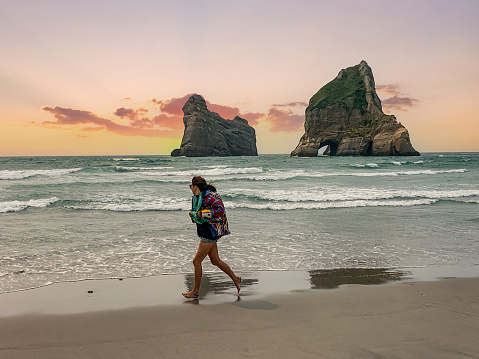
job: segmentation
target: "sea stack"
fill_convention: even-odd
[[[381,102],[376,92],[372,70],[364,60],[358,65],[341,70],[336,78],[321,88],[311,99],[305,113],[305,132],[296,148],[292,151],[291,156],[317,156],[320,148],[327,146],[324,154],[331,156],[416,156],[421,155],[412,147],[407,130],[402,124],[398,123],[395,116],[383,114]]]
[[[224,119],[216,113],[208,110],[205,100],[199,95],[195,94],[189,98],[183,108],[184,115],[183,120],[185,127],[183,136],[180,148],[172,151],[171,156],[201,157],[206,156],[257,156],[255,129],[248,124],[248,121],[238,116],[231,120]]]

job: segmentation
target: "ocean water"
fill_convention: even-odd
[[[232,234],[219,241],[220,255],[236,271],[305,270],[310,271],[343,268],[384,268],[455,267],[479,270],[479,153],[430,153],[417,157],[340,157],[292,158],[287,155],[261,155],[257,157],[213,158],[188,158],[161,156],[51,157],[0,157],[0,293],[29,289],[58,282],[108,278],[143,277],[162,274],[192,273],[192,260],[198,244],[195,227],[188,217],[191,195],[188,185],[194,175],[201,175],[215,184],[224,201]],[[204,271],[218,271],[205,260]]]

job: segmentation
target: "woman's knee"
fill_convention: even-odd
[[[201,265],[202,261],[195,257],[192,261],[192,262],[194,266]]]
[[[222,261],[218,258],[210,258],[210,260],[211,264],[215,266],[219,266],[219,265],[221,262]]]

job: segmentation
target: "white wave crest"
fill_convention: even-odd
[[[162,177],[166,176],[168,177],[181,176],[198,176],[196,175],[205,176],[221,176],[226,175],[245,174],[262,173],[264,168],[258,167],[235,168],[225,167],[227,168],[218,167],[216,168],[210,169],[187,170],[183,171],[175,171],[153,172],[145,172],[145,175],[152,176]]]
[[[151,171],[156,170],[171,169],[175,167],[171,166],[162,166],[144,167],[124,166],[115,166],[115,168],[119,170],[130,171]]]
[[[367,167],[374,168],[376,168],[380,166],[376,163],[368,163],[366,164],[350,164],[351,167],[363,168]]]
[[[245,176],[241,178],[252,180],[262,181],[269,180],[282,180],[300,177],[315,178],[328,177],[341,176],[364,177],[387,176],[399,176],[403,175],[407,176],[412,175],[431,175],[453,173],[462,173],[468,171],[465,169],[454,169],[450,170],[421,170],[399,171],[369,172],[308,172],[301,170],[287,171],[267,172],[261,175]]]
[[[405,199],[419,198],[430,199],[448,199],[474,197],[479,196],[479,190],[397,190],[358,188],[335,188],[333,189],[283,190],[263,190],[241,189],[231,189],[228,194],[234,197],[249,196],[260,200],[271,201],[294,202],[330,202],[343,201],[366,200],[381,200],[398,198]]]
[[[438,202],[434,199],[418,199],[414,200],[404,200],[388,201],[366,200],[347,201],[337,202],[298,202],[294,203],[286,202],[288,203],[272,202],[259,204],[257,203],[241,203],[225,202],[225,205],[229,208],[241,208],[260,209],[283,210],[308,209],[319,209],[342,208],[373,207],[379,207],[383,206],[394,207],[399,207],[421,205],[428,205]]]
[[[61,176],[76,172],[82,170],[82,168],[73,168],[71,169],[63,169],[41,170],[4,170],[0,171],[0,180],[14,180],[23,179],[36,176],[48,176],[52,177]]]
[[[140,159],[138,158],[114,158],[111,160],[116,161],[137,161]]]
[[[188,199],[170,198],[165,199],[153,199],[141,201],[129,202],[114,202],[110,203],[100,202],[96,202],[71,206],[67,207],[73,209],[92,210],[104,210],[120,212],[147,211],[185,211],[190,210],[191,203]]]
[[[226,168],[229,166],[227,165],[206,165],[201,167],[208,168]]]
[[[48,206],[60,200],[56,197],[52,197],[52,198],[32,200],[26,201],[20,201],[0,202],[0,213],[14,212],[18,212],[30,207],[39,208],[43,208]]]

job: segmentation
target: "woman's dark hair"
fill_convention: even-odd
[[[195,176],[192,180],[192,185],[196,185],[200,190],[202,192],[209,190],[213,192],[216,192],[216,188],[212,185],[211,184],[207,184],[205,179],[203,177],[199,176]]]

